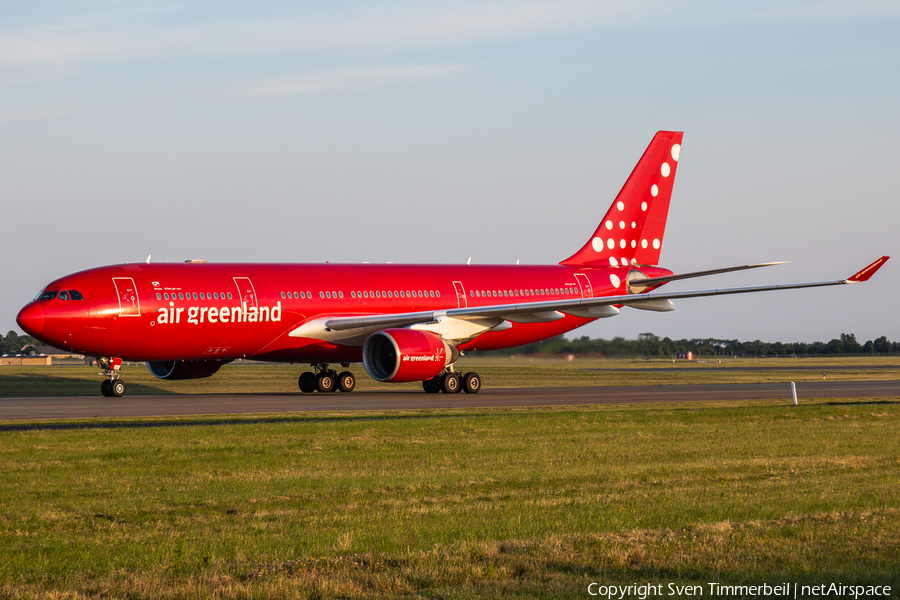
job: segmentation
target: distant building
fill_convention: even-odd
[[[0,366],[45,366],[52,365],[52,356],[4,356],[0,358]]]
[[[83,359],[84,357],[80,355],[75,355],[68,351],[45,345],[38,346],[32,344],[28,344],[19,351],[14,354],[3,355],[0,359],[0,366],[47,366],[52,365],[53,359]]]

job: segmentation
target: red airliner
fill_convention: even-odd
[[[453,368],[461,352],[509,348],[565,333],[596,319],[614,316],[624,307],[656,311],[673,310],[673,299],[855,283],[868,280],[889,257],[883,257],[844,280],[665,293],[652,291],[671,281],[778,264],[766,263],[678,274],[658,265],[683,133],[658,131],[591,238],[575,254],[553,266],[522,266],[318,264],[211,264],[193,260],[183,264],[126,264],[97,268],[69,275],[52,282],[18,313],[17,323],[29,334],[53,346],[97,357],[104,370],[103,395],[121,397],[127,388],[118,373],[123,360],[146,361],[154,376],[165,379],[208,378],[227,362],[240,358],[293,363],[309,363],[314,371],[300,374],[298,387],[304,392],[352,391],[356,384],[352,373],[333,370],[329,365],[362,362],[369,376],[381,382],[422,381],[425,392],[478,392],[482,382],[477,373],[460,373]]]

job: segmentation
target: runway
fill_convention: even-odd
[[[95,396],[0,398],[0,421],[126,417],[163,417],[260,413],[419,410],[448,408],[530,407],[630,403],[716,401],[766,399],[792,402],[790,383],[590,387],[483,389],[480,394],[469,395],[462,393],[453,395],[387,391],[320,394],[299,394],[266,395],[258,394],[206,395],[137,395],[115,398]],[[900,381],[818,381],[797,383],[799,402],[811,398],[867,398],[900,397]]]

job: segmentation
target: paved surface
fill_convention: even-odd
[[[730,366],[718,365],[714,360],[694,364],[705,364],[709,366],[631,368],[613,368],[607,369],[603,368],[587,369],[593,371],[655,372],[694,372],[703,371],[752,372],[775,371],[808,372],[820,373],[824,371],[883,371],[900,369],[900,365],[856,365],[818,366],[813,365],[795,366]]]
[[[760,384],[731,384],[501,389],[485,389],[475,396],[462,393],[454,395],[383,391],[323,394],[243,395],[134,395],[116,399],[99,396],[0,398],[0,421],[58,419],[78,419],[102,417],[181,416],[198,415],[424,409],[439,408],[518,407],[663,402],[716,401],[755,399],[778,399],[791,402],[790,385],[785,383],[764,383]],[[900,381],[819,381],[797,383],[800,402],[805,398],[841,398],[900,397]]]

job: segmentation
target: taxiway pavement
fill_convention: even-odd
[[[36,397],[0,398],[0,421],[126,417],[159,417],[262,413],[415,410],[443,408],[529,407],[629,403],[715,401],[766,399],[792,402],[790,383],[779,383],[535,388],[483,389],[478,395],[461,393],[452,395],[389,391],[318,394],[243,394],[189,395],[133,395],[120,398],[107,398],[100,396]],[[888,381],[821,381],[796,383],[799,401],[811,398],[900,398],[900,380]]]

